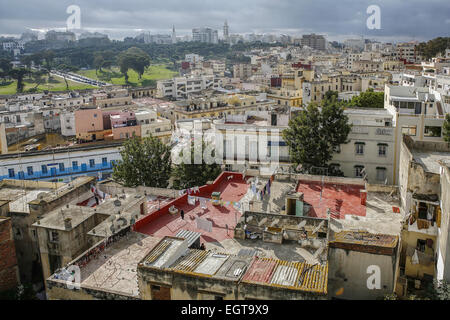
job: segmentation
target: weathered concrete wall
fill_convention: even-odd
[[[244,283],[239,283],[239,292],[238,299],[241,300],[251,299],[264,300],[325,300],[327,299],[326,295],[322,295],[311,293],[306,292],[298,290],[294,290],[279,288],[272,286],[267,286],[254,284]]]
[[[373,254],[329,247],[329,273],[328,290],[330,298],[351,299],[376,299],[393,292],[395,283],[396,260],[396,256]],[[368,279],[373,273],[367,273],[369,266],[378,266],[380,269],[380,289],[376,289],[370,290],[367,285]]]
[[[101,191],[106,193],[112,195],[127,193],[136,193],[134,192],[155,196],[161,196],[171,198],[177,198],[180,196],[178,190],[170,189],[158,188],[146,187],[140,186],[136,188],[129,188],[118,185],[108,185],[100,183],[99,182],[98,187]]]
[[[172,295],[172,300],[198,300],[211,299],[212,296],[220,296],[225,300],[236,300],[238,296],[238,291],[237,282],[215,279],[192,277],[182,274],[174,274],[173,276],[173,284],[171,293]]]
[[[140,294],[140,298],[143,300],[152,300],[151,285],[163,286],[164,287],[172,288],[173,282],[173,276],[171,272],[163,271],[159,270],[155,268],[149,268],[138,265],[137,272],[139,290]]]
[[[450,224],[450,168],[442,166],[440,178],[441,194],[441,222],[440,233],[438,238],[438,242],[439,254],[441,256],[442,262],[438,260],[438,268],[437,272],[440,279],[444,279],[450,283],[450,252],[449,248],[450,240],[450,231],[449,233]]]
[[[0,217],[0,292],[11,289],[15,287],[19,284],[19,271],[16,256],[15,244],[13,239],[11,219],[5,218]]]
[[[50,279],[46,281],[47,289],[47,296],[49,300],[139,300],[139,298],[122,294],[117,292],[109,291],[98,290],[90,287],[82,286],[78,289],[68,289],[67,285],[64,281],[58,280]]]

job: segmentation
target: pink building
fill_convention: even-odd
[[[142,126],[139,125],[135,126],[128,126],[112,128],[113,139],[116,140],[133,138],[131,137],[135,136],[141,136],[141,127]]]
[[[92,139],[96,141],[95,132],[104,130],[102,112],[100,109],[80,109],[75,111],[75,129],[77,137],[85,136],[90,133],[93,134]]]

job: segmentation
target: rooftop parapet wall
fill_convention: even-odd
[[[419,151],[441,152],[449,152],[450,154],[450,142],[446,142],[438,141],[439,142],[431,141],[416,141],[414,140],[410,137],[405,135],[404,137],[403,135],[403,141],[410,151],[411,150],[413,149]]]
[[[322,176],[318,175],[296,174],[297,173],[290,174],[276,174],[274,179],[282,181],[285,180],[305,181],[318,182],[322,182],[326,184],[345,184],[352,185],[365,186],[365,181],[362,179],[354,178],[340,177]]]

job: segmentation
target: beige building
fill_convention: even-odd
[[[449,201],[448,184],[448,174],[450,163],[450,148],[446,142],[436,142],[414,141],[410,136],[404,136],[401,143],[399,184],[400,188],[402,207],[406,213],[402,235],[402,251],[400,267],[400,277],[399,282],[403,283],[405,288],[408,279],[417,280],[420,288],[424,288],[434,280],[450,280],[448,253],[447,247],[449,231],[449,211],[444,210]]]
[[[233,76],[234,78],[238,78],[242,80],[246,80],[251,77],[253,73],[251,64],[237,64],[233,66]]]

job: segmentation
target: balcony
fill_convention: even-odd
[[[438,229],[436,221],[433,225],[430,221],[422,219],[418,219],[412,224],[408,224],[408,231],[411,232],[415,232],[425,234],[432,236],[437,236],[438,234]]]

